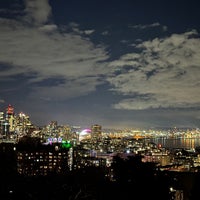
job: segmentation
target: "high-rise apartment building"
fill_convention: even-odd
[[[66,175],[72,168],[72,153],[73,155],[72,149],[64,146],[60,143],[61,144],[55,143],[50,144],[52,145],[42,145],[38,143],[37,145],[26,145],[29,143],[25,143],[23,146],[18,145],[16,150],[17,158],[17,173],[26,176],[44,176],[52,174],[59,174]]]

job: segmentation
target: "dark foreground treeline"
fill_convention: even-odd
[[[61,199],[66,200],[82,200],[80,199],[93,200],[121,199],[125,200],[127,199],[140,200],[146,199],[163,200],[168,200],[173,199],[169,188],[171,188],[184,191],[184,200],[195,200],[199,199],[198,192],[199,194],[200,177],[200,173],[184,173],[180,172],[176,173],[159,171],[153,163],[143,163],[136,157],[131,157],[126,160],[116,156],[112,166],[114,176],[113,177],[111,182],[110,177],[104,175],[107,173],[104,168],[94,167],[89,167],[73,171],[66,175],[49,174],[48,176],[43,176],[25,177],[20,175],[0,172],[0,200],[13,200],[11,199],[30,200],[39,200],[43,199],[52,200],[57,200]]]

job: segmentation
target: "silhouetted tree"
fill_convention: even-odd
[[[147,199],[145,198],[152,199],[157,199],[168,200],[169,198],[169,181],[167,176],[163,176],[161,172],[157,170],[156,163],[147,162],[147,163],[142,162],[141,159],[142,157],[137,155],[135,156],[131,156],[126,159],[121,158],[118,154],[114,159],[112,167],[113,167],[115,178],[117,183],[118,181],[119,185],[119,188],[123,194],[130,195],[134,193],[134,194],[138,196],[138,199]],[[162,196],[159,195],[162,194]]]

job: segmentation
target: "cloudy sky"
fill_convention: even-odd
[[[59,124],[79,125],[85,127],[100,123],[104,127],[124,128],[129,127],[133,128],[168,127],[200,127],[200,15],[198,2],[193,0],[171,0],[165,1],[131,0],[17,0],[0,0],[0,110],[4,111],[8,104],[14,105],[15,113],[22,112],[30,116],[31,121],[37,125],[44,125],[53,120],[57,120]]]

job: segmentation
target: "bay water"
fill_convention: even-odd
[[[177,137],[172,138],[164,137],[156,137],[154,138],[148,139],[149,141],[166,148],[171,149],[176,148],[191,149],[195,149],[195,148],[200,146],[200,138],[193,138]]]

